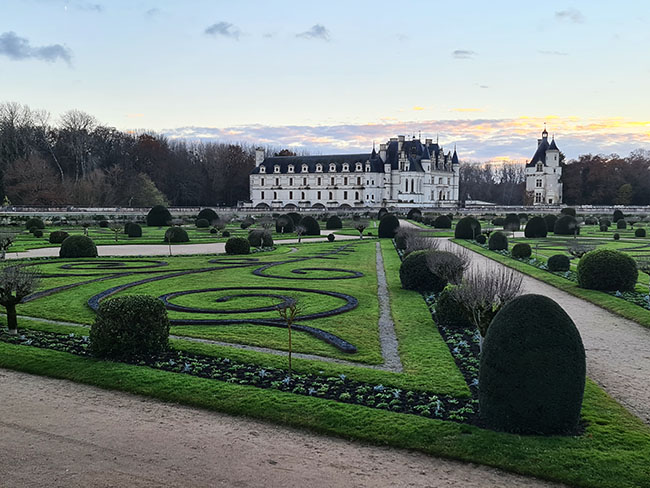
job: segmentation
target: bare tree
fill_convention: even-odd
[[[288,367],[289,375],[292,375],[292,327],[297,317],[301,313],[301,308],[297,300],[293,298],[289,298],[289,300],[284,304],[278,307],[278,313],[287,326],[288,332]]]
[[[486,335],[491,321],[501,308],[520,294],[524,275],[504,266],[491,266],[484,270],[474,269],[467,273],[461,285],[454,288],[452,292],[455,299],[470,311],[472,323],[478,328],[482,339]]]
[[[6,256],[6,252],[16,239],[16,234],[8,233],[0,233],[0,260],[4,260]]]
[[[576,244],[569,247],[569,253],[573,256],[579,259],[583,257],[587,253],[595,249],[595,246],[587,244]]]
[[[302,242],[301,241],[302,236],[305,234],[306,230],[305,226],[301,225],[296,225],[295,230],[295,232],[298,238],[298,243]]]
[[[112,222],[109,226],[109,228],[114,234],[115,242],[118,242],[118,237],[120,233],[124,230],[124,226],[116,222]]]
[[[24,298],[31,294],[37,287],[39,283],[39,273],[35,270],[22,268],[17,266],[4,267],[0,272],[0,304],[6,308],[7,314],[7,323],[10,334],[17,335],[17,317],[16,306],[23,302]]]
[[[456,285],[461,284],[464,274],[470,265],[470,257],[463,247],[459,253],[447,251],[427,253],[426,260],[428,269],[434,274],[444,279],[448,282]]]
[[[358,221],[354,223],[354,228],[359,232],[360,238],[361,240],[363,237],[363,232],[368,226],[368,222],[366,221]]]

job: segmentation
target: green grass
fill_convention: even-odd
[[[585,434],[579,437],[549,437],[519,436],[485,430],[476,427],[400,414],[287,393],[231,384],[136,366],[81,358],[65,353],[0,343],[0,367],[75,381],[104,388],[144,395],[162,400],[304,428],[317,432],[378,444],[421,451],[428,454],[484,464],[523,474],[584,487],[603,487],[636,488],[650,486],[650,429],[628,413],[590,381],[586,386],[583,416],[588,423]]]

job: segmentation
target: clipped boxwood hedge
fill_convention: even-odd
[[[559,305],[548,297],[537,295],[524,295],[508,303],[495,316],[487,332],[480,357],[479,380],[479,404],[481,420],[490,428],[514,433],[547,435],[560,434],[575,434],[578,428],[586,378],[586,363],[584,347],[579,333],[573,321]]]
[[[471,216],[467,216],[459,220],[456,225],[454,235],[456,239],[474,239],[481,234],[481,226],[479,221],[475,218]]]
[[[137,238],[142,236],[142,229],[140,225],[136,223],[129,223],[125,225],[125,231],[128,237],[135,238]]]
[[[570,215],[562,215],[556,220],[553,232],[557,235],[580,235],[580,228],[576,218]]]
[[[476,242],[482,245],[486,244],[487,240],[487,238],[485,234],[481,234],[476,237]]]
[[[488,241],[488,248],[493,251],[504,250],[508,250],[508,238],[503,232],[497,231],[490,234]]]
[[[646,230],[643,228],[637,228],[635,231],[635,237],[639,237],[643,238],[646,237]]]
[[[548,214],[543,217],[545,221],[548,233],[549,232],[554,232],[555,225],[558,219],[558,217],[552,214]]]
[[[394,238],[400,226],[399,221],[397,217],[391,214],[385,214],[381,219],[379,224],[378,233],[378,238]]]
[[[616,225],[617,229],[622,230],[626,229],[627,227],[627,223],[625,219],[620,219],[616,221]]]
[[[183,228],[179,227],[171,227],[166,230],[164,237],[164,241],[168,243],[178,243],[189,242],[189,237],[187,233]]]
[[[526,243],[518,243],[513,246],[511,253],[514,258],[521,259],[525,259],[529,258],[532,254],[532,250],[530,245]]]
[[[570,260],[568,256],[561,254],[557,254],[550,257],[547,262],[547,266],[549,271],[558,272],[564,272],[570,270]]]
[[[218,215],[213,209],[209,208],[204,208],[199,212],[197,216],[197,220],[202,219],[203,219],[207,220],[209,224],[217,220],[218,220]]]
[[[527,238],[543,238],[547,237],[548,231],[546,220],[543,217],[536,216],[529,219],[527,223],[524,230],[524,236]]]
[[[451,229],[452,225],[452,219],[450,218],[446,215],[442,215],[437,217],[436,218],[433,222],[433,227],[436,228],[447,229]]]
[[[271,233],[267,230],[257,229],[249,232],[248,237],[248,241],[251,247],[259,248],[264,247],[273,247],[273,239]]]
[[[197,228],[207,228],[210,226],[210,222],[206,219],[202,218],[200,218],[196,220],[195,224]]]
[[[326,224],[326,229],[329,230],[341,229],[343,226],[343,224],[341,220],[338,216],[334,215],[332,215],[327,219]]]
[[[147,226],[155,226],[160,227],[168,225],[172,218],[171,214],[165,206],[161,205],[155,205],[148,213],[146,219]]]
[[[90,340],[89,350],[98,357],[116,359],[130,359],[152,355],[159,354],[168,349],[169,322],[165,305],[157,298],[145,295],[130,295],[105,300],[100,303],[95,322],[91,327],[89,336]]]
[[[407,214],[407,219],[418,221],[422,219],[422,213],[420,209],[418,208],[411,208]]]
[[[300,221],[300,225],[305,228],[305,235],[320,235],[320,226],[317,220],[310,216],[304,216]]]
[[[510,213],[505,216],[503,227],[505,230],[512,231],[519,231],[521,223],[518,215],[514,213]]]
[[[40,229],[45,229],[45,225],[41,218],[35,217],[34,217],[27,220],[25,225],[26,229],[30,231],[35,228]]]
[[[58,255],[63,258],[97,257],[97,247],[91,238],[81,235],[73,235],[68,237],[63,241]]]
[[[295,229],[295,225],[293,220],[290,215],[287,214],[278,216],[275,222],[276,233],[280,234],[289,233],[293,233]]]
[[[439,251],[421,250],[412,252],[402,261],[399,272],[401,284],[404,289],[422,292],[430,292],[437,293],[441,291],[445,288],[447,281],[430,271],[427,262],[427,255],[432,252],[443,252]]]
[[[49,238],[49,242],[53,244],[61,244],[69,235],[68,233],[64,231],[58,230],[59,231],[54,231],[50,233]]]
[[[632,257],[625,253],[620,251],[604,249],[597,249],[586,254],[580,259],[577,268],[578,285],[583,288],[607,291],[630,291],[634,290],[638,276],[638,272],[636,262]]]
[[[250,254],[250,244],[248,240],[242,237],[232,237],[227,240],[225,247],[225,253],[231,255],[235,255]]]

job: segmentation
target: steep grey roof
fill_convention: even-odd
[[[537,149],[533,157],[527,165],[527,167],[533,167],[539,162],[545,164],[546,152],[549,148],[549,144],[547,139],[548,138],[544,137],[539,144]]]
[[[549,150],[559,150],[555,142],[554,138],[553,138],[549,147]]]
[[[349,154],[347,155],[330,155],[308,156],[286,156],[282,157],[278,156],[265,158],[260,165],[265,167],[267,174],[274,174],[274,165],[279,165],[280,169],[280,173],[288,173],[288,169],[289,165],[293,165],[295,174],[301,174],[303,164],[307,165],[307,173],[315,173],[317,164],[322,164],[322,173],[329,173],[330,164],[335,163],[335,172],[341,172],[344,163],[350,164],[350,172],[354,172],[356,163],[361,162],[365,171],[365,162],[370,161],[372,172],[383,172],[383,165],[379,157],[372,158],[372,154]],[[251,172],[255,174],[259,173],[259,165]]]
[[[454,152],[452,158],[452,164],[456,165],[459,164],[459,159],[457,155],[456,149],[454,149]]]

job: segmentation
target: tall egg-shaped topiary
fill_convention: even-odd
[[[454,236],[458,239],[474,239],[481,234],[481,226],[479,222],[475,217],[468,216],[459,220],[457,224],[456,224]]]
[[[546,223],[546,225],[548,232],[554,232],[555,223],[557,222],[558,218],[556,215],[550,214],[548,214],[543,216],[544,219]]]
[[[317,220],[310,216],[304,216],[300,221],[300,225],[304,227],[305,229],[304,235],[320,235],[320,226]]]
[[[152,207],[147,215],[146,220],[147,226],[154,226],[161,227],[167,225],[173,219],[169,211],[165,206],[161,205],[157,205]]]
[[[378,233],[378,238],[394,238],[400,226],[398,218],[392,214],[385,214],[381,219],[379,224]]]
[[[546,221],[543,217],[536,216],[529,219],[527,223],[524,230],[524,236],[527,238],[543,238],[547,237],[548,231]]]
[[[577,267],[577,271],[578,285],[583,288],[607,291],[633,291],[635,287],[638,277],[638,272],[636,262],[632,257],[625,253],[620,251],[604,249],[596,249],[585,254],[580,260]]]
[[[479,378],[479,402],[481,418],[488,428],[515,433],[549,435],[575,433],[578,427],[585,384],[586,363],[584,347],[579,333],[573,321],[559,305],[548,297],[537,295],[523,295],[505,305],[492,321],[484,341],[480,359]]]

